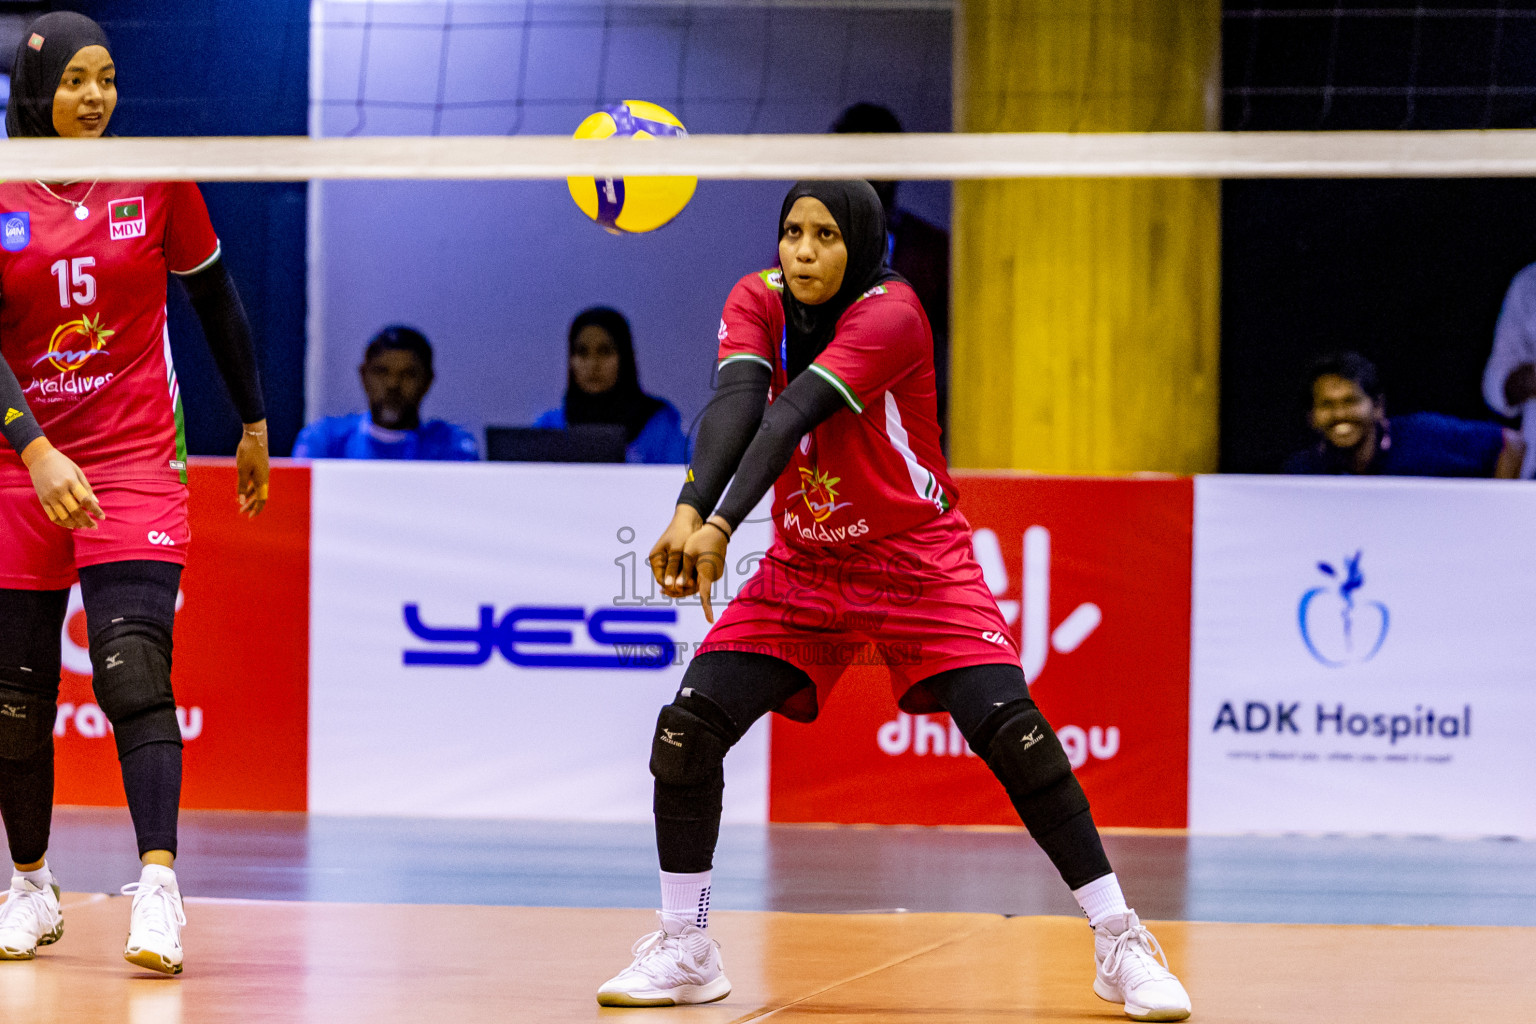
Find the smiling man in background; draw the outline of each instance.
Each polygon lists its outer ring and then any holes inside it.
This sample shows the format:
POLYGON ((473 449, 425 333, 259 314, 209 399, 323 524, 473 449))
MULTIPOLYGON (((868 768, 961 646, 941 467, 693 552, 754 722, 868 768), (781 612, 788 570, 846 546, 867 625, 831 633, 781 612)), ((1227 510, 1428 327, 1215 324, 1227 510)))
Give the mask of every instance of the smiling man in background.
POLYGON ((1361 354, 1347 351, 1324 356, 1313 363, 1309 375, 1311 397, 1310 424, 1319 436, 1318 443, 1288 458, 1284 471, 1291 474, 1517 478, 1526 451, 1521 435, 1491 423, 1465 420, 1430 412, 1388 418, 1377 368, 1361 354))

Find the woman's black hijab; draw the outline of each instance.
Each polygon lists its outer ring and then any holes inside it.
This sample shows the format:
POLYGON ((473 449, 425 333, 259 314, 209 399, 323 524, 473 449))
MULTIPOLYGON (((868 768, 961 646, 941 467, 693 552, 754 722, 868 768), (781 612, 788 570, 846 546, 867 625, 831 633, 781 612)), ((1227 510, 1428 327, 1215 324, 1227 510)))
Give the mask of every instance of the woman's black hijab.
POLYGON ((619 356, 619 373, 615 386, 600 394, 589 394, 580 388, 568 366, 568 379, 563 407, 566 424, 610 423, 624 425, 627 442, 633 442, 656 412, 665 407, 662 401, 644 393, 640 387, 630 325, 622 313, 607 307, 592 307, 578 314, 571 324, 568 337, 568 355, 574 354, 576 337, 588 326, 598 326, 612 337, 619 356))
POLYGON ((59 11, 42 15, 31 23, 23 34, 11 73, 11 90, 6 113, 7 137, 58 137, 52 118, 53 100, 63 74, 71 58, 85 48, 96 44, 111 51, 107 36, 98 24, 89 18, 73 12, 59 11))
POLYGON ((786 314, 788 375, 792 380, 830 344, 839 318, 864 292, 888 280, 900 280, 900 276, 886 266, 887 234, 884 211, 875 189, 865 180, 840 181, 800 181, 790 189, 781 206, 779 231, 782 236, 784 222, 796 201, 807 196, 818 200, 826 206, 842 233, 849 257, 840 290, 828 302, 810 306, 796 300, 786 284, 780 296, 786 314))

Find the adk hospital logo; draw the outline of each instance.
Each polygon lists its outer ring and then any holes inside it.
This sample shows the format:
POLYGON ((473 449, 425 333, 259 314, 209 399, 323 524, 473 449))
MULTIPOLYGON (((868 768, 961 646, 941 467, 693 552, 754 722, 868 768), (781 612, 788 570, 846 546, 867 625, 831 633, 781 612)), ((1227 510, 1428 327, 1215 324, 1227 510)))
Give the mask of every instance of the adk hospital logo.
MULTIPOLYGON (((1400 741, 1419 739, 1471 739, 1472 704, 1464 703, 1459 713, 1442 713, 1427 702, 1381 711, 1319 700, 1304 710, 1305 700, 1222 700, 1210 730, 1216 735, 1229 728, 1233 734, 1304 735, 1309 723, 1315 736, 1384 739, 1394 749, 1400 741)), ((1367 596, 1362 550, 1336 564, 1317 562, 1317 569, 1327 581, 1302 593, 1296 615, 1301 639, 1311 657, 1324 666, 1335 669, 1369 662, 1381 651, 1389 635, 1391 617, 1387 604, 1367 596)), ((1251 749, 1228 751, 1227 757, 1318 760, 1318 752, 1258 751, 1251 749)), ((1352 760, 1357 753, 1336 750, 1325 755, 1330 760, 1352 760)), ((1388 761, 1409 761, 1418 755, 1399 751, 1384 757, 1388 761)), ((1358 755, 1366 761, 1376 760, 1376 755, 1366 750, 1358 755)), ((1449 763, 1449 756, 1436 755, 1429 759, 1449 763)))
POLYGON ((1327 562, 1319 562, 1316 569, 1329 579, 1325 584, 1310 588, 1301 596, 1297 613, 1300 635, 1310 655, 1321 664, 1333 669, 1368 662, 1378 654, 1386 641, 1390 625, 1390 612, 1382 601, 1367 599, 1362 593, 1366 582, 1361 566, 1363 551, 1357 551, 1353 556, 1344 558, 1339 568, 1327 562))

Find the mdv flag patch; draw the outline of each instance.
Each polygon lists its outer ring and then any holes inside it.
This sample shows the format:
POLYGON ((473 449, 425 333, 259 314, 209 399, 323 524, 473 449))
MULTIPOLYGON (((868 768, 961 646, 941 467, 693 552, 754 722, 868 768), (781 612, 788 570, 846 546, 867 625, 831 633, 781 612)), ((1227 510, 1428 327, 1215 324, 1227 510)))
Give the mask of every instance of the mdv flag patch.
POLYGON ((109 209, 109 220, 110 236, 112 240, 121 240, 146 236, 146 227, 143 197, 134 197, 111 202, 109 209))
POLYGON ((0 213, 0 247, 7 251, 15 252, 25 248, 30 243, 30 214, 26 212, 0 213))

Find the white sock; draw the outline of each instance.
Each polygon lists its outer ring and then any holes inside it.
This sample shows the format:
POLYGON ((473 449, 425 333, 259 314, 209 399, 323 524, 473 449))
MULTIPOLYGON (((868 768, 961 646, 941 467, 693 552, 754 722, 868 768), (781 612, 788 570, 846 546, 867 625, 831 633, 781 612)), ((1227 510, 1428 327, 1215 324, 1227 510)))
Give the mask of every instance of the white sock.
POLYGON ((50 869, 45 860, 42 867, 32 871, 15 871, 16 875, 27 880, 40 889, 47 888, 54 880, 50 869))
POLYGON ((676 922, 693 924, 705 931, 708 927, 708 916, 711 893, 711 871, 692 873, 671 873, 661 870, 662 915, 676 922))
POLYGON ((1129 909, 1115 873, 1111 872, 1072 892, 1088 919, 1090 926, 1096 927, 1107 917, 1127 913, 1129 909))
POLYGON ((177 891, 177 882, 174 870, 161 865, 151 864, 146 864, 142 866, 140 881, 149 884, 158 884, 167 889, 177 891))

